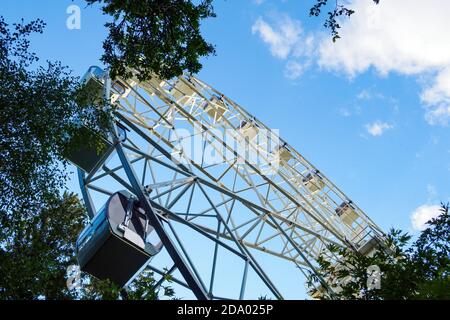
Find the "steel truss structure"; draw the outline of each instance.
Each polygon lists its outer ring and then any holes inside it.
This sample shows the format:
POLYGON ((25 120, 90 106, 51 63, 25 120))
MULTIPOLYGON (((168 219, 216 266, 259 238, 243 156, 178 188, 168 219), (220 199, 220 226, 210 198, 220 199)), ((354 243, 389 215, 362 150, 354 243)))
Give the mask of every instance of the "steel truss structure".
POLYGON ((155 285, 160 286, 170 273, 173 282, 190 290, 199 299, 239 299, 254 298, 267 292, 275 298, 282 299, 283 294, 269 271, 272 259, 280 259, 292 266, 292 274, 282 275, 293 279, 308 271, 316 273, 318 256, 323 255, 332 262, 339 259, 328 250, 329 243, 361 250, 371 239, 383 237, 383 233, 370 218, 339 189, 289 144, 231 99, 195 77, 187 74, 165 82, 155 78, 141 83, 137 78, 110 80, 106 73, 101 76, 90 72, 89 76, 105 88, 107 96, 116 108, 116 122, 112 133, 113 149, 89 174, 79 169, 79 180, 85 204, 92 217, 107 197, 119 190, 126 189, 138 198, 164 246, 163 251, 146 266, 162 278, 155 285), (248 155, 258 155, 256 162, 248 155), (195 147, 191 141, 202 141, 195 147), (166 257, 158 261, 159 255, 166 257))

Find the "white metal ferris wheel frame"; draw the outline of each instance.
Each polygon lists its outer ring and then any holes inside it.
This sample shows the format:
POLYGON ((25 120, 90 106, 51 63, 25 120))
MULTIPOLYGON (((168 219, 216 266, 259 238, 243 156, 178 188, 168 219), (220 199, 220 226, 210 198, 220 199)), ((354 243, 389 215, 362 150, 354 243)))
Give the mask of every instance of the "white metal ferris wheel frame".
MULTIPOLYGON (((370 218, 328 179, 289 144, 273 134, 271 130, 229 98, 193 76, 186 75, 167 81, 154 78, 144 83, 135 79, 117 79, 112 84, 106 73, 103 79, 87 74, 105 88, 106 96, 116 108, 116 124, 112 133, 114 152, 87 175, 79 169, 79 181, 85 203, 91 216, 96 212, 91 193, 110 195, 118 190, 108 181, 113 181, 135 195, 143 205, 157 233, 174 264, 167 271, 150 264, 148 268, 161 275, 158 287, 167 275, 178 269, 182 278, 173 278, 175 282, 192 290, 198 299, 220 298, 214 291, 219 248, 241 259, 244 264, 237 298, 244 299, 249 269, 254 272, 276 298, 284 297, 254 256, 255 250, 293 263, 302 273, 306 269, 316 274, 317 258, 322 255, 333 261, 339 258, 327 250, 329 244, 359 249, 374 237, 383 238, 383 233, 370 218), (212 245, 214 252, 206 282, 176 226, 187 227, 212 245), (200 135, 205 145, 200 149, 201 156, 191 154, 183 148, 183 140, 193 138, 200 135), (354 219, 346 223, 337 213, 341 204, 348 204, 354 219), (212 150, 223 160, 212 164, 204 163, 205 154, 212 150), (176 131, 181 128, 191 130, 192 135, 180 137, 176 131), (252 162, 242 152, 258 154, 258 162, 252 162), (305 181, 319 186, 308 188, 305 181), (233 139, 224 139, 230 131, 233 139), (243 142, 246 148, 236 148, 243 142), (200 196, 203 200, 192 204, 200 196), (158 176, 165 169, 167 174, 158 176), (199 211, 193 213, 195 205, 199 211), (316 180, 307 180, 313 176, 316 180)), ((317 274, 325 288, 327 282, 317 274)))

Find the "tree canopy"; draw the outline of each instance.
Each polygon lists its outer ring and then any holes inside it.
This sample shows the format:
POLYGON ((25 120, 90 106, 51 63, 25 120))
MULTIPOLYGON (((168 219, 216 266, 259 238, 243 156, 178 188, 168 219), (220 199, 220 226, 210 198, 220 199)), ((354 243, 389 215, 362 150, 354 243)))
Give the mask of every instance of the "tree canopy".
POLYGON ((0 16, 0 85, 2 89, 0 93, 0 157, 1 161, 0 174, 0 200, 2 212, 6 214, 24 205, 30 212, 35 202, 39 204, 44 199, 51 199, 53 195, 59 193, 65 182, 66 174, 64 167, 65 162, 63 152, 68 140, 77 132, 81 123, 88 125, 94 130, 103 130, 110 115, 101 108, 94 108, 92 99, 79 84, 79 79, 71 75, 70 71, 59 62, 47 62, 41 65, 36 65, 38 58, 30 49, 29 36, 33 33, 42 33, 45 25, 44 21, 38 20, 27 23, 23 22, 9 26, 0 16))
MULTIPOLYGON (((168 79, 179 75, 183 72, 198 73, 202 67, 201 58, 215 54, 214 46, 203 38, 200 28, 203 20, 216 16, 213 6, 213 0, 201 0, 196 3, 191 0, 131 0, 127 1, 115 0, 84 0, 90 5, 99 4, 103 13, 111 17, 113 21, 106 23, 109 33, 103 44, 104 51, 101 60, 111 68, 111 74, 113 78, 119 76, 126 78, 131 76, 131 70, 137 70, 139 80, 148 80, 154 74, 163 79, 168 79)), ((323 10, 329 7, 328 16, 323 26, 330 30, 333 42, 338 39, 340 26, 338 19, 342 16, 350 17, 355 11, 339 1, 332 2, 327 0, 316 0, 310 11, 310 16, 319 17, 323 10)), ((370 0, 377 4, 381 0, 370 0)))
POLYGON ((140 80, 149 79, 153 73, 164 79, 168 79, 180 75, 184 70, 195 74, 203 67, 199 59, 215 53, 214 47, 204 39, 200 31, 201 20, 215 16, 212 5, 212 0, 202 0, 196 5, 192 0, 131 0, 127 1, 115 0, 85 0, 89 5, 100 4, 104 13, 112 17, 113 21, 106 24, 109 31, 108 38, 103 42, 104 52, 101 60, 111 67, 111 77, 119 76, 128 77, 130 68, 138 71, 140 80))
MULTIPOLYGON (((426 229, 419 234, 418 239, 411 243, 412 236, 399 230, 391 230, 387 237, 386 242, 379 245, 374 255, 365 256, 356 251, 346 248, 339 248, 333 245, 329 248, 341 258, 336 264, 332 264, 323 257, 319 261, 320 266, 319 272, 329 282, 334 294, 323 292, 322 299, 392 300, 421 299, 450 299, 450 226, 449 205, 442 204, 441 213, 438 217, 430 220, 426 229), (379 287, 374 286, 370 279, 371 275, 368 271, 373 266, 379 267, 380 275, 379 287)), ((318 279, 311 274, 308 283, 311 293, 316 291, 314 284, 318 279)))
POLYGON ((75 299, 114 300, 118 299, 151 300, 159 299, 160 296, 173 297, 174 292, 170 285, 171 278, 167 278, 169 284, 157 287, 153 273, 146 269, 133 281, 131 285, 123 289, 119 288, 107 280, 101 281, 93 278, 86 274, 80 274, 79 282, 72 288, 67 287, 68 275, 68 267, 77 264, 75 253, 75 242, 87 220, 84 206, 75 194, 64 193, 61 197, 57 196, 45 202, 41 202, 40 208, 35 208, 33 213, 16 210, 6 217, 2 215, 0 238, 1 249, 0 260, 0 300, 11 299, 75 299))
POLYGON ((69 140, 78 132, 81 124, 86 125, 97 133, 103 133, 111 116, 103 101, 94 98, 85 87, 79 85, 79 79, 71 75, 70 71, 59 62, 48 62, 42 65, 36 65, 38 58, 30 49, 29 36, 34 33, 42 33, 46 23, 40 20, 9 25, 0 16, 0 115, 0 275, 0 299, 70 299, 74 298, 109 299, 158 299, 160 289, 162 294, 173 295, 170 286, 155 288, 153 275, 148 270, 128 288, 122 291, 107 281, 98 281, 86 275, 82 276, 82 289, 69 291, 66 284, 66 268, 72 264, 76 264, 74 246, 79 233, 87 221, 86 210, 76 195, 62 192, 65 188, 67 173, 63 154, 69 140))

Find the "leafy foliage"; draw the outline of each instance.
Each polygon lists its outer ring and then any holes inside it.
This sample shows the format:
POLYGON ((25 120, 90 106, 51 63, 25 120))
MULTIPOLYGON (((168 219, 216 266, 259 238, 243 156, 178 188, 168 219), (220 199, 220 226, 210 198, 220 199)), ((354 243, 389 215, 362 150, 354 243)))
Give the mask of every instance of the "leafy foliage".
POLYGON ((66 286, 66 268, 71 264, 75 264, 74 251, 74 245, 77 235, 81 230, 84 218, 84 208, 74 194, 64 193, 61 198, 57 197, 43 203, 37 212, 25 212, 19 209, 12 212, 8 217, 2 215, 0 239, 1 246, 0 263, 0 299, 67 299, 73 297, 66 286))
POLYGON ((0 16, 0 85, 2 89, 0 93, 0 194, 1 214, 6 215, 19 208, 25 211, 33 211, 33 206, 39 206, 44 199, 51 199, 64 185, 66 174, 63 168, 65 162, 62 155, 67 142, 78 130, 81 123, 89 125, 94 131, 103 131, 110 115, 100 107, 93 107, 88 94, 78 83, 78 79, 72 76, 69 71, 58 62, 47 62, 46 66, 39 66, 33 69, 33 65, 38 59, 34 53, 30 53, 28 36, 32 33, 42 33, 45 24, 40 20, 27 23, 14 24, 11 29, 0 16))
POLYGON ((80 289, 67 289, 67 268, 71 265, 76 265, 75 250, 75 244, 77 237, 87 220, 84 207, 75 194, 64 193, 61 197, 55 197, 46 203, 34 214, 27 214, 21 211, 15 212, 7 219, 2 219, 1 226, 0 240, 1 246, 0 253, 0 299, 76 299, 115 300, 119 299, 142 300, 156 300, 162 295, 170 298, 174 296, 173 290, 170 286, 170 279, 168 279, 169 285, 160 287, 162 291, 154 287, 156 283, 152 271, 145 270, 128 288, 120 289, 108 280, 101 281, 93 278, 86 274, 82 274, 80 281, 82 285, 80 289))
POLYGON ((80 299, 99 300, 157 300, 162 296, 174 299, 175 292, 170 285, 172 279, 168 278, 166 280, 168 285, 158 285, 154 277, 154 273, 149 270, 144 270, 137 277, 128 287, 123 288, 119 288, 113 283, 108 280, 101 281, 85 275, 82 281, 82 288, 71 292, 75 293, 80 299))
POLYGON ((89 5, 96 3, 101 4, 104 13, 113 17, 113 22, 105 24, 109 30, 109 34, 103 45, 105 51, 102 57, 102 61, 111 66, 111 77, 121 76, 126 78, 130 76, 129 67, 138 71, 140 80, 150 79, 153 72, 165 80, 179 75, 185 70, 195 74, 203 67, 198 59, 215 53, 214 47, 205 41, 200 32, 200 24, 203 19, 215 16, 212 5, 212 0, 201 0, 197 6, 190 0, 131 0, 127 1, 115 0, 86 0, 89 5))
POLYGON ((415 256, 415 260, 417 267, 422 273, 426 281, 419 284, 418 298, 435 299, 450 299, 450 227, 449 204, 442 204, 441 209, 441 214, 437 217, 428 222, 428 228, 422 232, 415 244, 416 249, 415 256))
MULTIPOLYGON (((330 250, 342 258, 336 264, 332 264, 324 256, 319 259, 319 272, 327 281, 334 293, 324 292, 321 299, 332 299, 394 300, 417 299, 450 299, 450 219, 448 213, 449 206, 442 204, 440 216, 428 222, 428 228, 422 232, 416 241, 410 245, 411 236, 399 230, 391 230, 383 244, 379 244, 375 253, 369 256, 365 256, 356 251, 331 245, 330 250), (367 270, 372 266, 378 266, 380 270, 381 282, 379 288, 372 287, 367 270)), ((308 280, 308 285, 311 293, 316 292, 315 285, 318 280, 316 276, 311 275, 308 280)))
MULTIPOLYGON (((85 208, 74 194, 62 193, 67 177, 63 155, 69 141, 80 132, 80 125, 86 125, 93 133, 104 134, 111 119, 111 111, 102 99, 98 99, 88 88, 79 85, 78 79, 72 76, 69 71, 58 62, 49 62, 44 66, 34 66, 38 59, 30 50, 29 36, 33 33, 42 33, 45 25, 41 20, 9 25, 0 16, 0 114, 0 299, 106 299, 129 298, 156 299, 160 293, 153 288, 154 277, 147 271, 128 288, 121 291, 109 282, 92 279, 87 275, 82 276, 84 285, 81 290, 68 290, 66 283, 66 268, 76 263, 74 245, 78 235, 86 221, 85 208)), ((168 285, 163 292, 170 297, 174 293, 168 285)))
MULTIPOLYGON (((340 38, 339 34, 339 30, 341 27, 338 21, 339 17, 343 16, 344 17, 349 17, 356 12, 345 5, 340 4, 338 0, 335 0, 335 4, 331 11, 327 12, 328 16, 324 24, 324 27, 330 30, 332 37, 333 42, 340 38)), ((314 16, 317 17, 321 15, 322 9, 330 2, 327 0, 316 0, 316 3, 311 7, 310 12, 310 16, 314 16)), ((372 0, 375 4, 379 4, 380 0, 372 0)))

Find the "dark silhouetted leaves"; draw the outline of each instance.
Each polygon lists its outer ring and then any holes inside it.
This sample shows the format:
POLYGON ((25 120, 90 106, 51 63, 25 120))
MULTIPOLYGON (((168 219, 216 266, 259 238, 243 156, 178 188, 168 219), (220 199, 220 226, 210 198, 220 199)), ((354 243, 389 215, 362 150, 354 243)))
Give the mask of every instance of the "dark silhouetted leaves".
MULTIPOLYGON (((448 214, 449 204, 442 204, 441 215, 428 222, 428 228, 421 232, 417 240, 410 244, 411 236, 399 230, 391 230, 388 235, 384 246, 379 246, 377 251, 372 257, 366 257, 353 250, 333 246, 329 249, 341 258, 337 264, 332 264, 322 256, 319 260, 319 272, 324 278, 329 279, 331 288, 339 291, 333 295, 325 293, 322 298, 327 299, 334 298, 345 299, 382 300, 431 299, 450 299, 450 218, 448 214), (381 289, 369 289, 367 283, 368 276, 367 267, 377 265, 381 271, 381 289)), ((316 276, 310 275, 308 281, 308 286, 313 293, 318 280, 316 276)))
MULTIPOLYGON (((324 24, 324 27, 330 30, 333 42, 340 38, 339 34, 339 30, 341 27, 337 20, 342 16, 349 17, 356 12, 345 5, 340 4, 339 0, 334 0, 334 1, 330 1, 330 3, 332 2, 332 9, 327 14, 328 16, 324 24)), ((310 10, 310 16, 318 17, 321 13, 323 8, 328 4, 330 0, 316 0, 316 2, 310 10)), ((375 4, 379 4, 380 0, 372 0, 375 4)))
MULTIPOLYGON (((111 119, 111 111, 105 101, 94 101, 90 88, 80 86, 77 79, 59 62, 48 62, 43 66, 35 66, 38 57, 30 51, 29 35, 42 32, 45 25, 41 20, 9 26, 0 16, 0 231, 0 299, 115 299, 127 297, 133 299, 156 299, 159 292, 152 287, 155 278, 147 271, 125 290, 120 290, 107 281, 99 281, 83 275, 84 286, 79 290, 68 290, 66 284, 66 270, 69 265, 76 264, 74 245, 78 235, 86 222, 85 208, 74 194, 63 193, 67 177, 63 155, 68 140, 79 132, 79 126, 83 124, 98 134, 104 134, 111 119)), ((162 288, 166 294, 173 294, 168 285, 162 288)))

